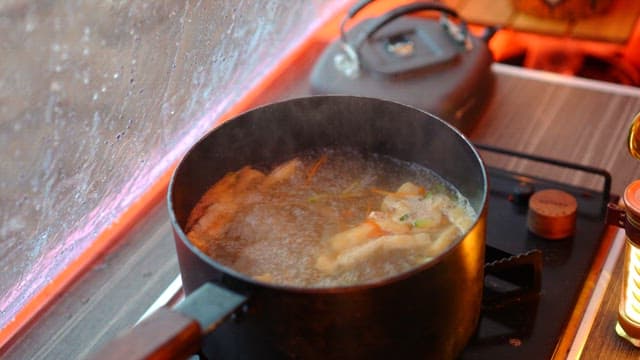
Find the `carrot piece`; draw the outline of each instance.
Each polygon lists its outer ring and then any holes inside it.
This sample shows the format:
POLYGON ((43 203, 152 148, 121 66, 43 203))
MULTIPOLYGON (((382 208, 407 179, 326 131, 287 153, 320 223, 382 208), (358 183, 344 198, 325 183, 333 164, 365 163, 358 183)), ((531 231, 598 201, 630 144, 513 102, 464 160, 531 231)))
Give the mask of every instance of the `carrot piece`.
POLYGON ((371 219, 368 219, 364 222, 373 226, 372 230, 368 233, 368 237, 371 238, 379 237, 386 234, 386 233, 378 223, 371 219))
POLYGON ((376 188, 371 188, 370 191, 376 194, 386 196, 397 196, 398 194, 394 192, 384 190, 376 188))
POLYGON ((306 178, 307 183, 311 181, 316 174, 318 170, 327 160, 327 155, 323 154, 310 169, 307 174, 307 180, 306 178))
POLYGON ((343 218, 348 219, 354 216, 354 211, 351 209, 346 209, 341 212, 342 219, 343 218))

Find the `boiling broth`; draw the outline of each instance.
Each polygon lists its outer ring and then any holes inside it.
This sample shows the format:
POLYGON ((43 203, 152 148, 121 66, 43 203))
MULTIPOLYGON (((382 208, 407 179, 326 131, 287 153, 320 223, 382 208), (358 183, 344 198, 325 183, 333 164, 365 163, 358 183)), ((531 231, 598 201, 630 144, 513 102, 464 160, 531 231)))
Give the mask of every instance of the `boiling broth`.
POLYGON ((386 156, 360 153, 347 149, 324 149, 304 153, 272 169, 244 168, 226 175, 208 190, 190 214, 187 229, 189 240, 217 262, 262 281, 300 287, 329 287, 368 283, 401 273, 429 261, 444 251, 471 227, 476 216, 468 202, 460 193, 429 169, 386 156))

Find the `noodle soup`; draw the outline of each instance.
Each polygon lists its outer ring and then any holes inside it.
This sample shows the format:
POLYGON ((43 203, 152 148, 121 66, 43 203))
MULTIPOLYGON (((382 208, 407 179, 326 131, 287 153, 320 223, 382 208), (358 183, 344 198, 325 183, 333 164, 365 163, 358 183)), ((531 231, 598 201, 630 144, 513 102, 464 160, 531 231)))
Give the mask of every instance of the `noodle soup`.
POLYGON ((477 216, 466 200, 458 191, 429 169, 386 156, 372 154, 364 155, 350 149, 322 149, 301 154, 273 168, 247 167, 227 174, 205 193, 190 214, 186 228, 190 241, 209 256, 224 265, 264 282, 303 287, 330 287, 369 283, 404 272, 429 261, 443 252, 469 230, 477 216))

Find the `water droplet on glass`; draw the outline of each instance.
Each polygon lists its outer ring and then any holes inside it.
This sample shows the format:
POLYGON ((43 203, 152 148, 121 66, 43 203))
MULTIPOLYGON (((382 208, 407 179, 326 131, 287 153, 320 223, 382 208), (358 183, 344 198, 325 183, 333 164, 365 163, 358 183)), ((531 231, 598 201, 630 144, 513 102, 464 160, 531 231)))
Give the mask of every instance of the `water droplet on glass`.
POLYGON ((57 81, 53 81, 50 85, 50 91, 55 92, 60 91, 62 87, 60 83, 57 81))

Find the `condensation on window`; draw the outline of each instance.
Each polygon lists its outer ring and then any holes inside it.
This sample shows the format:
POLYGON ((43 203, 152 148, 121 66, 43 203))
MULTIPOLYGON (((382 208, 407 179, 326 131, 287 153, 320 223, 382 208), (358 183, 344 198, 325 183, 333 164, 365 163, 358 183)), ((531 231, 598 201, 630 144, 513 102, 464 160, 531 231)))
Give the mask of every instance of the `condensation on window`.
POLYGON ((0 202, 0 329, 8 324, 29 299, 54 278, 180 158, 187 148, 214 125, 217 119, 242 97, 292 49, 346 1, 339 0, 248 0, 202 1, 185 0, 133 1, 44 1, 10 0, 0 3, 0 202))

